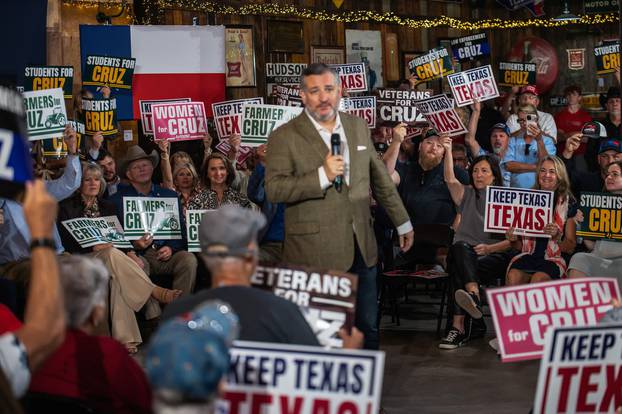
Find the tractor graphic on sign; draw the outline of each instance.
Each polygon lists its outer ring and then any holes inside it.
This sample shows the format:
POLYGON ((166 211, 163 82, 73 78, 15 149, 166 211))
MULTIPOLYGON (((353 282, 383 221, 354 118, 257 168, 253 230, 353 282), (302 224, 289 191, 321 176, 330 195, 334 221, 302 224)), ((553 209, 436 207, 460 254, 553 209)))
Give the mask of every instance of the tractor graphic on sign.
POLYGON ((48 116, 45 122, 45 127, 49 129, 52 125, 57 126, 61 126, 65 125, 66 121, 66 119, 63 113, 62 112, 61 108, 55 108, 52 114, 48 116))

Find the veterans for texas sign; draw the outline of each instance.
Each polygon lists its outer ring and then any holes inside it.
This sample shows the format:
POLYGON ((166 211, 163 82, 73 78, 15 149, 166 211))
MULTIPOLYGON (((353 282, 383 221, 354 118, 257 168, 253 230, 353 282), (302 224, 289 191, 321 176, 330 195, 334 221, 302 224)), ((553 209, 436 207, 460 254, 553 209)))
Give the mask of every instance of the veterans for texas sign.
POLYGON ((484 232, 504 233, 510 228, 514 228, 514 234, 538 237, 551 237, 542 233, 545 225, 552 222, 553 214, 553 192, 549 191, 490 186, 486 189, 486 206, 484 222, 484 232))
POLYGON ((611 307, 612 299, 621 299, 617 279, 591 277, 581 279, 568 279, 549 282, 490 289, 486 291, 503 361, 505 362, 540 358, 545 342, 546 331, 552 326, 579 326, 596 324, 611 307))
POLYGON ((447 79, 456 102, 456 106, 460 107, 471 104, 476 100, 482 102, 499 96, 499 92, 495 81, 491 66, 487 65, 485 66, 471 69, 454 74, 448 75, 447 79))
POLYGON ((178 102, 176 103, 165 103, 152 105, 152 114, 155 140, 162 140, 179 141, 203 139, 207 132, 207 121, 203 102, 178 102))
POLYGON ((227 376, 222 398, 216 402, 216 412, 223 414, 370 414, 377 413, 380 408, 380 401, 384 368, 384 352, 376 351, 323 349, 319 347, 247 342, 237 341, 231 349, 231 368, 227 376))

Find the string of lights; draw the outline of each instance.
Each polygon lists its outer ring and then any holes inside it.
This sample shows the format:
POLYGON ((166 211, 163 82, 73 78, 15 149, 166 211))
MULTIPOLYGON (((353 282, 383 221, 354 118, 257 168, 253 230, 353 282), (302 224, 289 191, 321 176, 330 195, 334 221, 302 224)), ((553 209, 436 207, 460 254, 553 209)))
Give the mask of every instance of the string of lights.
MULTIPOLYGON (((398 25, 416 29, 430 29, 438 27, 448 27, 464 31, 473 31, 485 29, 508 29, 534 27, 553 28, 574 25, 597 25, 618 22, 620 17, 615 13, 587 15, 580 15, 578 20, 560 21, 552 19, 534 18, 521 20, 493 19, 483 19, 475 21, 467 21, 445 16, 441 16, 433 18, 412 18, 399 16, 391 12, 378 12, 367 10, 340 11, 338 12, 301 8, 291 5, 269 4, 248 4, 238 7, 229 6, 210 1, 200 0, 145 0, 145 18, 142 24, 149 24, 158 23, 166 9, 179 9, 224 15, 249 15, 283 17, 293 17, 323 21, 352 22, 372 22, 398 25)), ((120 6, 119 1, 101 0, 97 1, 79 0, 64 0, 64 4, 79 7, 120 6)))

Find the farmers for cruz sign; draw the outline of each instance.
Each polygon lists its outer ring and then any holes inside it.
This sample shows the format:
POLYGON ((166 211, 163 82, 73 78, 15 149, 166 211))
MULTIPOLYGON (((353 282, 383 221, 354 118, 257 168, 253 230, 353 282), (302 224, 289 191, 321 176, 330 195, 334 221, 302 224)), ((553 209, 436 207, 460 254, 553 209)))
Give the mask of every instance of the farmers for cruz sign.
POLYGON ((121 249, 132 249, 131 243, 124 238, 123 229, 116 216, 107 216, 105 217, 91 218, 83 217, 62 221, 63 225, 82 248, 86 248, 101 244, 111 243, 115 247, 121 249))
POLYGON ((62 134, 66 124, 67 118, 63 93, 63 89, 58 88, 54 89, 50 89, 26 92, 23 93, 24 103, 26 109, 28 133, 31 141, 54 137, 62 134))
POLYGON ((177 98, 175 99, 170 99, 148 100, 139 100, 140 109, 141 115, 141 122, 144 134, 152 136, 153 134, 153 124, 152 109, 152 105, 167 103, 173 103, 190 102, 192 98, 177 98))
POLYGON ((221 400, 216 402, 216 412, 234 414, 330 414, 376 414, 380 408, 380 399, 384 366, 384 352, 378 351, 326 350, 319 347, 247 342, 237 341, 231 349, 231 368, 226 377, 225 389, 221 400))
POLYGON ((622 240, 622 196, 613 194, 582 192, 580 198, 580 207, 584 217, 584 220, 576 232, 577 236, 581 236, 590 239, 610 239, 619 241, 622 240))
POLYGON ((188 250, 190 252, 200 252, 201 250, 200 246, 199 231, 199 226, 201 222, 203 216, 206 212, 214 210, 186 210, 186 223, 188 250))
POLYGON ((255 104, 251 105, 245 104, 243 108, 242 127, 241 131, 242 143, 249 146, 258 146, 266 142, 269 135, 272 131, 297 116, 302 112, 303 108, 298 107, 271 105, 259 105, 255 104))
POLYGON ((82 107, 84 115, 85 131, 87 135, 93 135, 98 132, 100 132, 105 136, 110 135, 114 135, 118 132, 117 125, 117 106, 116 99, 91 100, 82 98, 82 107))
POLYGON ((73 66, 28 66, 25 68, 24 89, 26 91, 32 91, 59 88, 63 90, 64 96, 67 99, 71 99, 73 92, 73 66))
POLYGON ((132 58, 101 56, 87 55, 85 70, 83 77, 83 85, 102 86, 108 86, 112 88, 127 89, 131 89, 132 83, 132 78, 136 62, 136 59, 132 58))
POLYGON ((338 331, 343 327, 350 329, 353 325, 355 314, 356 295, 358 282, 357 276, 343 272, 327 271, 303 267, 275 267, 260 265, 250 281, 253 286, 271 291, 275 294, 295 303, 302 308, 306 318, 322 346, 341 347, 342 342, 338 335, 338 331))
POLYGON ((511 227, 515 229, 513 234, 540 237, 551 237, 543 233, 544 226, 552 222, 553 212, 553 192, 548 191, 489 186, 486 191, 485 232, 504 233, 511 227))
POLYGON ((154 132, 154 139, 159 140, 182 141, 200 139, 204 138, 207 132, 207 121, 203 102, 185 102, 181 103, 174 103, 158 104, 152 105, 152 109, 154 132))
POLYGON ((486 291, 502 356, 504 362, 539 358, 542 354, 546 331, 552 326, 572 326, 593 325, 597 323, 606 311, 612 308, 611 302, 614 298, 619 300, 620 294, 617 279, 590 277, 582 279, 571 279, 494 289, 490 289, 486 291))
POLYGON ((182 239, 180 222, 179 205, 179 199, 175 198, 127 197, 123 197, 123 215, 124 221, 123 225, 126 239, 131 240, 139 239, 146 234, 150 234, 155 239, 182 239))
POLYGON ((471 104, 476 100, 480 102, 500 96, 498 90, 490 64, 486 66, 472 69, 455 74, 449 75, 447 79, 456 102, 456 106, 460 107, 471 104))

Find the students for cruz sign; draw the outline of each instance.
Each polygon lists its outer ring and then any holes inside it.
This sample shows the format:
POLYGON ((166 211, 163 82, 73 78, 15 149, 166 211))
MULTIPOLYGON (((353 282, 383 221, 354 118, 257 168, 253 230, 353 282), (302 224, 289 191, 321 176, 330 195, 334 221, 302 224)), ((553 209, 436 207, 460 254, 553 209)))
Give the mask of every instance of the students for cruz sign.
POLYGON ((439 134, 445 133, 451 136, 459 135, 468 132, 454 108, 454 103, 453 99, 449 99, 446 95, 435 95, 437 96, 415 102, 415 105, 439 134))
POLYGON ((350 330, 354 323, 356 299, 358 280, 356 276, 345 272, 327 271, 299 266, 295 267, 283 266, 260 265, 251 279, 251 284, 256 287, 268 290, 300 306, 306 319, 316 335, 321 345, 333 347, 342 347, 342 342, 338 335, 338 331, 343 327, 350 330))
POLYGON ((431 90, 426 90, 422 91, 416 90, 401 90, 385 88, 379 88, 377 91, 377 114, 379 122, 397 125, 398 123, 402 122, 412 126, 417 125, 427 125, 428 121, 423 115, 415 104, 420 100, 426 99, 431 97, 431 90))
POLYGON ((536 85, 536 73, 537 68, 535 63, 509 62, 499 62, 499 74, 498 78, 499 80, 498 84, 504 86, 519 86, 536 85))
POLYGON ((160 140, 181 141, 203 139, 207 133, 207 121, 203 102, 184 102, 182 103, 169 103, 152 105, 152 115, 154 130, 154 138, 156 141, 160 140))
POLYGON ((263 97, 258 97, 254 98, 233 100, 215 103, 212 104, 212 112, 214 116, 214 124, 215 124, 218 137, 221 140, 228 138, 231 134, 241 134, 240 125, 241 127, 242 109, 245 104, 263 104, 264 102, 263 97))
POLYGON ((505 362, 540 358, 545 344, 545 333, 552 326, 579 326, 596 324, 611 307, 612 299, 621 299, 617 279, 590 277, 581 279, 570 279, 493 289, 486 291, 503 361, 505 362))
MULTIPOLYGON (((67 146, 64 141, 62 136, 63 135, 49 139, 41 140, 43 155, 46 157, 59 158, 63 158, 67 156, 67 146)), ((85 132, 85 124, 79 121, 69 120, 67 122, 76 133, 77 141, 77 147, 82 151, 86 151, 83 139, 85 132)))
POLYGON ((117 217, 115 216, 108 216, 104 217, 93 218, 83 217, 62 221, 63 225, 83 249, 97 245, 110 243, 115 247, 121 249, 132 249, 131 243, 124 238, 123 229, 117 217))
POLYGON ((224 391, 216 404, 216 412, 232 414, 334 414, 371 414, 379 412, 384 366, 384 351, 375 351, 324 349, 320 347, 236 341, 231 349, 231 368, 225 379, 224 391))
POLYGON ((26 92, 23 93, 29 137, 31 141, 55 137, 62 135, 67 121, 67 117, 63 93, 63 89, 58 88, 54 89, 50 89, 26 92))
POLYGON ((73 66, 26 66, 24 73, 24 91, 30 91, 52 89, 58 88, 62 89, 66 99, 71 99, 73 92, 73 66))
POLYGON ((622 196, 608 193, 602 193, 582 192, 580 198, 580 208, 583 214, 584 219, 577 229, 576 235, 589 239, 608 239, 618 241, 622 241, 622 196))
POLYGON ((342 88, 343 88, 349 92, 364 92, 368 90, 367 81, 367 77, 364 63, 353 63, 349 64, 329 65, 336 70, 340 80, 342 88))
POLYGON ((485 226, 484 232, 505 233, 510 228, 514 228, 514 234, 537 237, 551 237, 543 233, 545 225, 553 221, 553 205, 554 199, 552 191, 522 189, 503 187, 489 186, 486 190, 486 205, 484 221, 485 226))
POLYGON ((82 98, 82 106, 84 117, 85 131, 87 135, 93 135, 98 132, 100 132, 105 136, 114 135, 118 132, 117 125, 117 104, 116 99, 110 99, 92 100, 82 98))
POLYGON ((180 220, 179 203, 179 198, 167 197, 158 198, 150 197, 123 197, 123 226, 126 239, 131 240, 139 239, 146 234, 150 234, 155 239, 182 239, 180 220))
POLYGON ((245 104, 243 108, 242 124, 241 135, 243 144, 254 147, 266 143, 269 135, 273 130, 284 124, 297 116, 302 112, 303 108, 298 107, 271 105, 259 105, 255 104, 251 105, 245 104))
POLYGON ((537 414, 556 413, 615 413, 622 405, 622 324, 605 324, 600 326, 584 327, 560 327, 550 330, 547 335, 545 349, 541 360, 533 412, 537 414))
POLYGON ((128 89, 132 89, 132 79, 136 63, 136 59, 132 58, 116 57, 91 55, 86 58, 85 72, 83 78, 83 85, 102 86, 108 86, 111 88, 128 89))
POLYGON ((620 44, 619 41, 612 44, 609 44, 594 48, 594 53, 596 60, 596 74, 604 74, 613 73, 620 68, 620 44))
POLYGON ((482 102, 499 96, 499 92, 495 80, 490 64, 485 66, 471 69, 451 75, 448 75, 447 79, 456 102, 456 106, 460 107, 472 104, 475 100, 482 102))
POLYGON ((443 47, 433 49, 426 54, 417 57, 409 62, 408 64, 410 72, 416 76, 419 81, 429 81, 442 78, 454 72, 454 71, 449 53, 447 49, 443 47))
POLYGON ((145 135, 153 136, 153 126, 152 105, 167 103, 175 103, 190 102, 192 98, 176 98, 174 99, 168 99, 146 100, 139 100, 140 107, 141 121, 142 128, 145 135))

